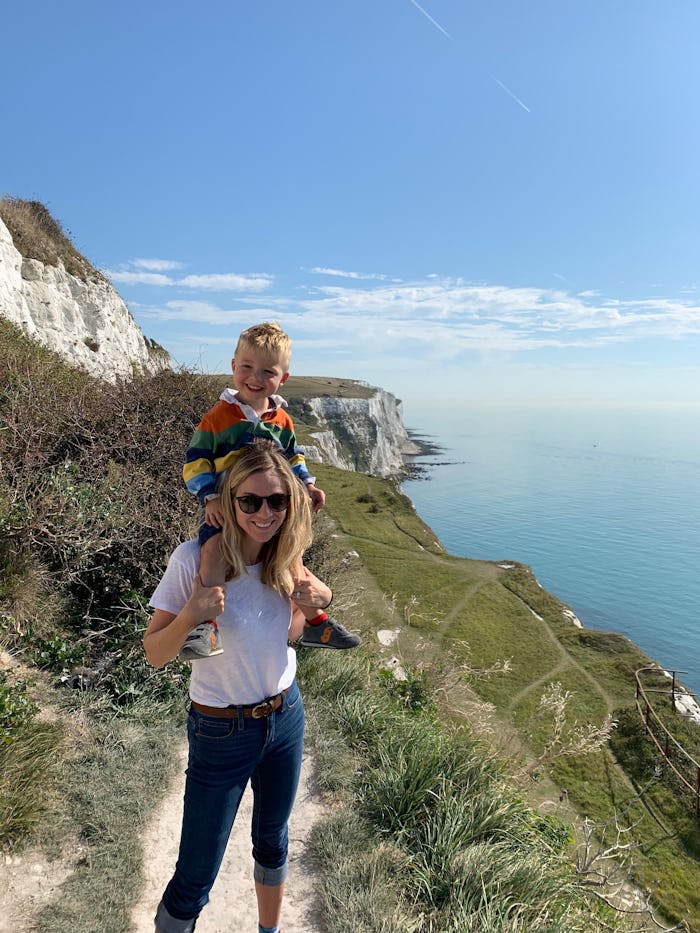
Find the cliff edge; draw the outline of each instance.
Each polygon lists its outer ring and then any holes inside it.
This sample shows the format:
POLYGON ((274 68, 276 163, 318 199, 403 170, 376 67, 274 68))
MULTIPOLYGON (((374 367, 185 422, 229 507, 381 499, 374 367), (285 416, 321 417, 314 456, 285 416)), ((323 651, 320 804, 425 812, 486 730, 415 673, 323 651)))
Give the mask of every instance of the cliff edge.
POLYGON ((421 453, 421 448, 409 438, 402 420, 402 404, 392 394, 376 387, 371 398, 347 398, 317 397, 308 399, 308 406, 319 424, 327 429, 310 433, 322 455, 324 462, 346 469, 359 471, 382 477, 396 476, 405 473, 405 456, 421 453))
POLYGON ((170 356, 162 347, 144 337, 124 302, 108 281, 74 250, 70 255, 70 272, 65 265, 69 255, 56 252, 44 257, 42 250, 29 247, 19 232, 21 223, 49 227, 49 234, 43 237, 44 247, 54 238, 63 237, 62 230, 39 203, 14 200, 0 201, 0 314, 19 326, 28 335, 57 352, 69 362, 96 376, 110 381, 140 373, 153 373, 171 366, 170 356), (24 213, 17 222, 18 208, 24 213))

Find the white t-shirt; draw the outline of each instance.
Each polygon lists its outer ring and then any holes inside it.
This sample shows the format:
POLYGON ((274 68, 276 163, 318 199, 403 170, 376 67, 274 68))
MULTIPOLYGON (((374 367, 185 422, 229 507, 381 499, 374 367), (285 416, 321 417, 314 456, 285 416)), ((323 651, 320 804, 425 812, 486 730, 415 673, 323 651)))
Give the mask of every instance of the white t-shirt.
MULTIPOLYGON (((190 683, 190 699, 203 704, 220 707, 255 704, 291 686, 296 673, 296 654, 287 644, 292 612, 290 600, 261 582, 261 565, 247 566, 247 574, 226 584, 226 597, 224 613, 216 619, 221 636, 222 654, 193 662, 190 683)), ((150 606, 176 615, 181 611, 191 594, 192 582, 199 569, 199 546, 197 541, 188 541, 178 546, 171 556, 167 568, 150 601, 150 606)))

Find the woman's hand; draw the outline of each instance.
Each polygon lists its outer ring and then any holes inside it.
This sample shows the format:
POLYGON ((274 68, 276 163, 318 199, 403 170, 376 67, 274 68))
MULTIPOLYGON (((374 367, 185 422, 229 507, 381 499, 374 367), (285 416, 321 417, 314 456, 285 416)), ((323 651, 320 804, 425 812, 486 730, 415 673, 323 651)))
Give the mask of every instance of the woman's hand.
POLYGON ((328 606, 332 599, 332 592, 328 586, 321 581, 305 567, 301 566, 297 575, 294 576, 294 588, 292 594, 293 601, 302 608, 307 607, 322 609, 328 606))
POLYGON ((225 587, 218 586, 208 587, 203 586, 198 573, 193 580, 191 594, 185 605, 177 615, 159 609, 155 610, 143 639, 144 646, 149 663, 158 668, 162 667, 176 657, 191 629, 203 622, 214 619, 223 612, 225 604, 225 587))
POLYGON ((185 607, 190 607, 193 615, 200 618, 193 626, 201 622, 213 620, 224 612, 226 591, 224 586, 204 586, 198 573, 193 581, 192 593, 185 607))

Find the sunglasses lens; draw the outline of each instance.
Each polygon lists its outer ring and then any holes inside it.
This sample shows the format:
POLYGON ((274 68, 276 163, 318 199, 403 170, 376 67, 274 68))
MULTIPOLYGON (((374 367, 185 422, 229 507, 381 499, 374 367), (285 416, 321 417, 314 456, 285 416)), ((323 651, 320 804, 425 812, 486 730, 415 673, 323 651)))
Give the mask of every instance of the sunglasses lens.
POLYGON ((288 508, 290 497, 288 494, 279 493, 264 497, 252 494, 236 497, 236 500, 242 512, 246 514, 253 514, 259 511, 264 501, 268 503, 269 508, 273 511, 278 512, 284 511, 288 508))
POLYGON ((252 514, 258 511, 261 507, 263 501, 261 497, 252 494, 239 497, 235 498, 242 512, 248 514, 252 514))

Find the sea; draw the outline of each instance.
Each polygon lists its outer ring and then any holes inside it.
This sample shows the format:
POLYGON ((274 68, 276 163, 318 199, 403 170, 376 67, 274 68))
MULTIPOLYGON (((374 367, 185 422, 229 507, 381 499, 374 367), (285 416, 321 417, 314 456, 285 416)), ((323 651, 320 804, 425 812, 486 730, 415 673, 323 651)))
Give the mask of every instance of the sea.
POLYGON ((463 404, 451 410, 413 415, 404 402, 404 420, 415 438, 439 448, 415 459, 420 477, 403 482, 402 489, 448 551, 457 556, 488 560, 514 560, 530 566, 541 585, 568 605, 586 627, 624 634, 664 668, 681 672, 680 680, 700 697, 700 408, 551 409, 499 409, 467 410, 463 404))

